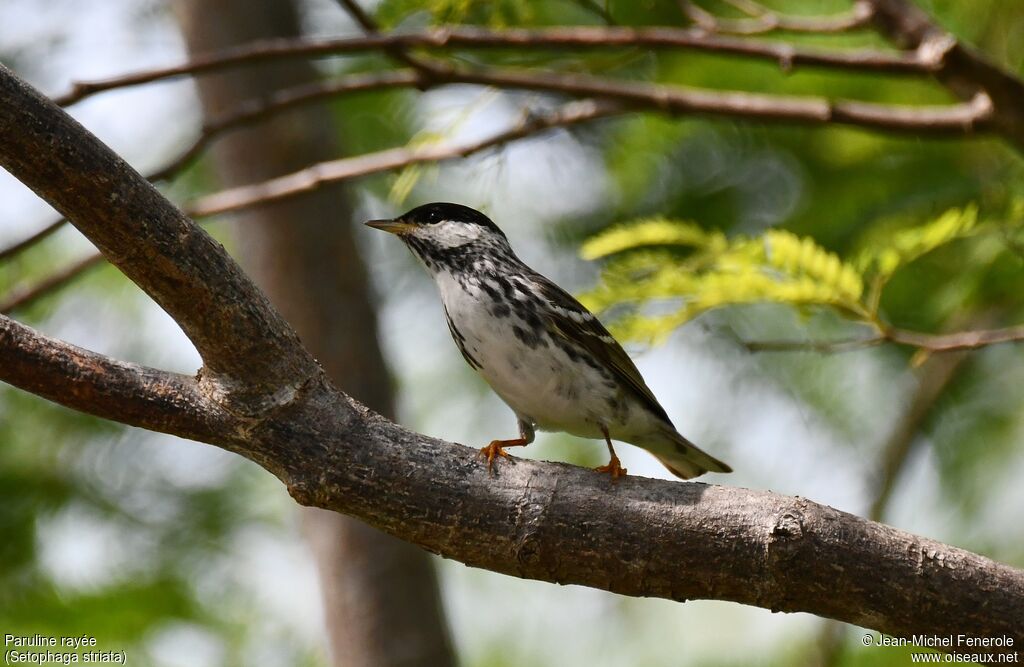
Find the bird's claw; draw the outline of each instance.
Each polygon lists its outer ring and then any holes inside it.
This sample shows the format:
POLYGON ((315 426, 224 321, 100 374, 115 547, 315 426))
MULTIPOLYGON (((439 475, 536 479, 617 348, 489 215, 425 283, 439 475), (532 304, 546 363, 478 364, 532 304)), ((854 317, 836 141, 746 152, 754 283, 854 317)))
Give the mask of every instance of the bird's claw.
POLYGON ((510 456, 503 447, 504 441, 499 440, 495 440, 479 450, 479 455, 486 459, 487 463, 488 473, 493 475, 493 462, 497 457, 510 458, 510 456))
POLYGON ((620 477, 626 476, 627 470, 621 466, 621 463, 617 456, 613 456, 608 464, 600 466, 594 469, 597 472, 610 474, 612 482, 617 482, 620 477))

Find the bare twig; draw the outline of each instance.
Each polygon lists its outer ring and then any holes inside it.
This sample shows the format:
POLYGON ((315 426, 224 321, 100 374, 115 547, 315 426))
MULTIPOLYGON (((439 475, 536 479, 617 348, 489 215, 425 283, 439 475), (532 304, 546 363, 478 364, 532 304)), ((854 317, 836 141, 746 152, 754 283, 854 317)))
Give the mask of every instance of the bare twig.
POLYGON ((974 349, 990 345, 1024 340, 1024 325, 1017 325, 1003 328, 967 331, 945 334, 931 334, 895 329, 891 329, 885 332, 886 338, 895 343, 911 346, 937 353, 974 349))
POLYGON ((175 77, 284 58, 333 56, 366 51, 419 48, 440 49, 465 48, 603 49, 632 47, 697 50, 772 60, 788 68, 799 64, 861 70, 901 73, 929 73, 935 64, 915 53, 857 50, 834 51, 796 46, 782 42, 753 40, 711 35, 701 31, 672 28, 636 28, 579 26, 530 30, 520 29, 491 30, 466 26, 459 26, 404 33, 373 34, 362 37, 333 39, 267 40, 228 49, 178 65, 147 70, 100 80, 75 82, 71 90, 55 99, 58 104, 67 106, 99 92, 138 85, 175 77))
POLYGON ((785 340, 751 341, 742 341, 743 346, 748 350, 754 352, 813 352, 828 354, 860 350, 881 345, 888 340, 883 336, 871 336, 867 337, 859 337, 828 341, 807 341, 785 340))
POLYGON ((466 69, 453 67, 439 73, 446 81, 475 83, 503 88, 518 88, 614 100, 640 108, 677 115, 698 114, 755 120, 805 123, 814 125, 845 124, 893 132, 912 132, 916 134, 961 135, 984 131, 991 112, 991 103, 982 93, 963 105, 911 106, 889 105, 843 100, 832 101, 824 98, 757 94, 732 91, 713 91, 634 81, 625 81, 582 74, 508 70, 493 68, 466 69))
POLYGON ((390 88, 418 86, 424 83, 424 78, 418 72, 403 70, 347 75, 332 81, 311 83, 280 90, 267 98, 249 100, 223 115, 205 123, 199 135, 188 148, 176 158, 157 171, 150 174, 147 178, 153 181, 170 179, 202 152, 212 141, 225 132, 269 117, 289 108, 357 92, 390 88))
MULTIPOLYGON (((281 90, 268 98, 250 100, 238 106, 227 113, 204 124, 199 134, 185 150, 157 170, 145 175, 152 182, 170 180, 190 163, 217 138, 226 132, 264 119, 290 108, 352 93, 398 87, 419 86, 425 80, 420 73, 405 70, 347 75, 331 81, 311 83, 281 90)), ((13 256, 44 240, 66 223, 66 219, 62 218, 51 223, 35 234, 0 251, 0 262, 13 256)), ((19 303, 9 307, 16 308, 23 304, 19 303)), ((70 278, 77 274, 73 272, 65 278, 70 278)), ((0 312, 10 312, 1 308, 0 312)))
POLYGON ((914 347, 932 353, 942 353, 976 349, 996 344, 1024 341, 1024 324, 1002 328, 964 331, 944 334, 932 334, 895 328, 888 328, 875 335, 834 341, 754 341, 744 342, 744 346, 751 351, 767 351, 790 352, 809 351, 825 353, 852 351, 880 345, 887 342, 914 347))
POLYGON ((511 127, 479 140, 464 143, 427 145, 416 147, 402 147, 318 164, 297 172, 256 184, 238 187, 202 197, 186 206, 186 212, 197 217, 215 215, 294 196, 320 188, 326 184, 427 162, 439 162, 467 156, 550 129, 578 124, 622 113, 628 108, 617 102, 585 100, 567 104, 552 112, 538 115, 527 115, 523 120, 511 127))
MULTIPOLYGON (((516 140, 529 137, 545 130, 577 124, 623 112, 624 108, 613 103, 584 102, 569 103, 553 113, 538 115, 527 115, 520 123, 482 139, 468 143, 427 146, 418 148, 402 147, 334 161, 263 183, 236 188, 200 198, 185 207, 186 212, 197 218, 228 212, 302 194, 327 184, 402 168, 415 164, 442 161, 463 157, 516 140)), ((97 252, 33 285, 19 288, 0 305, 0 313, 8 314, 25 307, 67 285, 93 265, 102 261, 104 256, 97 252)))
POLYGON ((987 57, 965 45, 932 21, 929 16, 914 3, 907 0, 864 0, 872 6, 874 23, 885 34, 903 48, 913 49, 925 59, 931 61, 936 78, 962 99, 969 99, 982 90, 993 102, 993 123, 999 133, 1017 145, 1019 151, 1024 145, 1024 80, 990 61, 987 57))
POLYGON ((29 248, 46 239, 63 226, 66 221, 64 218, 59 218, 26 238, 0 250, 0 262, 20 253, 29 248))
MULTIPOLYGON (((363 30, 369 35, 379 35, 379 28, 375 20, 363 10, 356 0, 337 0, 342 7, 363 30)), ((430 64, 425 60, 410 55, 406 49, 400 45, 388 46, 385 50, 393 59, 414 69, 424 75, 429 74, 431 70, 430 64)))
MULTIPOLYGON (((463 144, 397 148, 320 164, 265 182, 236 188, 203 197, 186 207, 187 212, 197 217, 222 213, 298 195, 330 183, 416 164, 458 158, 557 126, 576 124, 638 108, 678 115, 701 114, 773 121, 799 122, 817 125, 840 123, 896 132, 912 132, 916 134, 959 135, 985 131, 990 108, 987 99, 982 93, 969 103, 932 107, 908 107, 810 98, 699 90, 640 82, 624 81, 578 74, 561 74, 491 68, 471 69, 435 65, 428 79, 419 79, 411 72, 349 77, 332 84, 318 84, 298 90, 283 91, 276 101, 256 101, 250 109, 233 113, 204 134, 211 134, 274 112, 285 106, 357 89, 395 85, 474 83, 502 88, 518 88, 597 98, 581 105, 570 105, 568 112, 530 118, 520 124, 479 141, 463 144)), ((172 172, 182 166, 199 149, 190 149, 170 167, 172 172)), ((34 300, 33 290, 29 290, 20 302, 21 306, 34 300)), ((66 271, 60 284, 65 284, 76 274, 66 271)), ((48 285, 45 293, 51 293, 59 284, 48 285)), ((197 145, 210 140, 200 135, 197 145)))
POLYGON ((96 251, 58 271, 50 274, 36 283, 14 287, 0 304, 0 314, 6 315, 28 306, 40 299, 59 290, 68 284, 74 279, 84 274, 91 268, 104 262, 104 256, 96 251))
POLYGON ((719 17, 705 10, 691 0, 679 0, 680 8, 684 15, 702 29, 716 34, 753 35, 777 31, 823 34, 844 32, 865 27, 870 24, 873 13, 871 5, 864 0, 858 0, 849 12, 831 16, 791 16, 772 11, 758 4, 736 2, 735 6, 752 18, 744 19, 730 19, 719 17))

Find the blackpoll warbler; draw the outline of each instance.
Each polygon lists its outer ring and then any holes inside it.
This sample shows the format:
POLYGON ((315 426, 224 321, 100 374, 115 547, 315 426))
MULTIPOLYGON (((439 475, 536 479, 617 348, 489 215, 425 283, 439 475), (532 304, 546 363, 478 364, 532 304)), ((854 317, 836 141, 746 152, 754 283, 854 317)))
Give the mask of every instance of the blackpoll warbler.
POLYGON ((518 416, 519 439, 495 440, 481 450, 490 467, 496 456, 508 457, 503 448, 528 445, 534 440, 535 429, 566 432, 580 437, 605 439, 611 457, 609 463, 596 469, 617 478, 625 473, 611 444, 612 437, 648 450, 676 476, 687 480, 709 471, 731 473, 730 467, 702 451, 678 433, 629 357, 597 319, 573 297, 526 265, 514 254, 504 233, 486 215, 460 204, 436 203, 420 206, 393 220, 374 220, 365 224, 397 235, 421 260, 438 285, 450 333, 465 359, 518 416))

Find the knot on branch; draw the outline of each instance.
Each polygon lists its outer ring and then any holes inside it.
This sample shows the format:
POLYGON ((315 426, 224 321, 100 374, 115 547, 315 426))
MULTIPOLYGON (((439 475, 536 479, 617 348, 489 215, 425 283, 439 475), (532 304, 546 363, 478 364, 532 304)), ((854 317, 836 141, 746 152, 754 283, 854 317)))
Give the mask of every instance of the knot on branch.
POLYGON ((804 535, 804 515, 799 509, 791 508, 782 513, 776 521, 769 535, 767 546, 769 560, 773 562, 785 561, 791 559, 801 547, 804 535))
POLYGON ((322 499, 319 490, 319 485, 314 484, 310 484, 305 480, 297 480, 287 484, 286 488, 289 494, 298 504, 308 507, 322 507, 322 499))

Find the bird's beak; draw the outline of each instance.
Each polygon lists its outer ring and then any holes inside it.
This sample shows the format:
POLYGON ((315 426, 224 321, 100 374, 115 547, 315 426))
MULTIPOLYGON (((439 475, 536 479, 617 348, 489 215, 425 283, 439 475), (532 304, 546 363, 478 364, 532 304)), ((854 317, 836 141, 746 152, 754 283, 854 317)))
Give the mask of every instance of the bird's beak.
POLYGON ((367 226, 394 234, 401 235, 413 229, 414 225, 404 222, 400 219, 389 220, 385 219, 383 220, 370 220, 365 223, 367 226))

